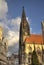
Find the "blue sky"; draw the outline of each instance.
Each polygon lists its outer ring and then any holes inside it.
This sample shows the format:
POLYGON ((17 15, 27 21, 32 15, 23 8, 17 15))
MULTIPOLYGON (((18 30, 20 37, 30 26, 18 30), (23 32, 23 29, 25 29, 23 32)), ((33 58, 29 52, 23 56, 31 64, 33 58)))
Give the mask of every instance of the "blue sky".
POLYGON ((30 22, 30 26, 32 29, 32 33, 34 33, 34 32, 38 34, 42 33, 41 32, 41 21, 44 20, 44 0, 7 0, 8 8, 8 13, 9 17, 7 18, 12 18, 21 17, 22 13, 22 8, 24 5, 26 15, 28 18, 30 22))

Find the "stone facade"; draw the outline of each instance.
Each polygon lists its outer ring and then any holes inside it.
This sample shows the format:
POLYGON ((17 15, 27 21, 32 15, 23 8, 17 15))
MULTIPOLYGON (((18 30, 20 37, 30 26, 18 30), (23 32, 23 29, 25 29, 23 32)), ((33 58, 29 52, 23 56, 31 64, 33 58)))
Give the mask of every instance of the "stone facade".
POLYGON ((4 38, 2 32, 3 34, 3 31, 1 27, 0 28, 0 65, 7 65, 7 59, 6 54, 7 56, 6 52, 7 54, 7 44, 6 46, 7 43, 4 38))
POLYGON ((19 59, 18 60, 18 55, 13 54, 9 57, 7 57, 8 63, 8 65, 18 65, 19 59))

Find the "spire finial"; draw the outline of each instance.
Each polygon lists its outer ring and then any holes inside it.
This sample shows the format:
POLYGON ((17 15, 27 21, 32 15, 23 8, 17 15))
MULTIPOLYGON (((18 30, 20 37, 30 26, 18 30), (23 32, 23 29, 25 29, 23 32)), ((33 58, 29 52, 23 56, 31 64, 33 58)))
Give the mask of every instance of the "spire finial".
POLYGON ((23 8, 24 10, 24 5, 23 8))

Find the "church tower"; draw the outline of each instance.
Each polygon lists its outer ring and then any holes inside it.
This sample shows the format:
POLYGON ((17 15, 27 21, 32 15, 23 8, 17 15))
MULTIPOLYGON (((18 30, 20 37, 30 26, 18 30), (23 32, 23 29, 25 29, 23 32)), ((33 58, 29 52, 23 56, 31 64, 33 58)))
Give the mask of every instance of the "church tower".
POLYGON ((25 13, 24 8, 23 6, 23 8, 21 20, 20 27, 19 40, 19 65, 23 64, 24 65, 25 63, 25 43, 26 37, 30 35, 30 31, 28 22, 27 22, 25 13))

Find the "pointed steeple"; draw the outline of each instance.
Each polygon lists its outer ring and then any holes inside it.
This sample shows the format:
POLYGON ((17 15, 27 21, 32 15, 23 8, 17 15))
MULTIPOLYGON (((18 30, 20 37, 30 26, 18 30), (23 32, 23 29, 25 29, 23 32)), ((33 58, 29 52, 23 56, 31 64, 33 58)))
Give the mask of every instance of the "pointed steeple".
POLYGON ((21 28, 20 32, 21 30, 22 34, 30 35, 30 30, 29 25, 27 21, 25 13, 24 6, 23 7, 22 14, 20 27, 21 28))
POLYGON ((26 19, 25 10, 24 12, 24 7, 23 5, 22 15, 22 19, 26 19))

